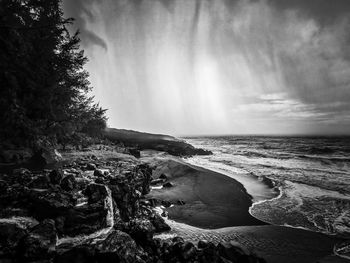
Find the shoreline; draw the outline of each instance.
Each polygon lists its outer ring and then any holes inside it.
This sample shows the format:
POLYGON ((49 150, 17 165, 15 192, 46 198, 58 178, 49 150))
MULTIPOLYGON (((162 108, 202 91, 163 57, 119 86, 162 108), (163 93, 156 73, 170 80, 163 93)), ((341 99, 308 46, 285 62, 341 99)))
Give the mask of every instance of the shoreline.
POLYGON ((167 188, 153 189, 146 197, 166 201, 176 205, 166 208, 171 219, 205 229, 214 229, 226 227, 248 225, 266 225, 267 223, 260 220, 253 216, 249 213, 249 208, 253 204, 251 196, 240 182, 220 173, 201 167, 193 165, 181 160, 171 157, 152 157, 146 162, 150 162, 156 169, 153 175, 156 180, 161 174, 166 175, 167 179, 174 186, 167 188), (179 201, 183 201, 184 205, 178 205, 179 201))
MULTIPOLYGON (((318 232, 308 229, 302 229, 297 227, 282 225, 274 225, 265 222, 251 215, 250 210, 255 204, 251 198, 251 204, 247 209, 247 213, 262 224, 250 224, 234 225, 223 227, 204 227, 199 224, 195 225, 193 220, 189 221, 186 217, 186 213, 182 213, 177 210, 186 209, 185 206, 174 205, 170 208, 158 207, 162 212, 158 211, 161 215, 163 211, 168 211, 168 215, 165 219, 166 223, 171 227, 171 231, 158 235, 157 237, 165 240, 170 239, 174 236, 180 236, 186 240, 195 243, 203 239, 214 243, 227 242, 231 240, 237 241, 258 255, 264 258, 269 262, 273 263, 282 262, 293 263, 300 262, 304 263, 313 262, 326 258, 324 262, 333 262, 327 260, 336 260, 340 259, 334 254, 334 246, 343 240, 341 237, 318 232), (179 207, 176 211, 178 214, 172 212, 173 207, 179 207)), ((176 162, 180 165, 206 171, 211 175, 217 175, 218 173, 207 168, 189 164, 183 160, 163 155, 149 157, 147 161, 156 166, 156 179, 164 171, 179 173, 176 168, 178 165, 172 166, 171 163, 176 162)), ((169 197, 167 192, 174 190, 171 188, 153 188, 149 196, 152 198, 164 198, 169 197)), ((251 197, 242 183, 231 177, 224 174, 220 174, 228 180, 238 183, 243 191, 240 193, 251 197)), ((280 189, 279 194, 271 199, 273 199, 279 198, 283 193, 280 189)), ((171 183, 175 178, 169 176, 168 179, 171 183)), ((264 202, 270 199, 256 202, 264 202)), ((175 184, 174 188, 180 186, 175 184)), ((187 174, 181 176, 191 176, 187 174)))
MULTIPOLYGON (((216 172, 214 173, 219 173, 226 176, 231 179, 239 182, 245 190, 247 194, 251 197, 252 204, 247 211, 251 214, 250 215, 257 219, 266 223, 267 224, 273 224, 269 222, 267 222, 259 218, 258 218, 251 213, 251 210, 255 205, 263 203, 269 201, 276 200, 282 197, 283 195, 283 191, 281 186, 277 186, 271 187, 268 183, 259 181, 259 178, 255 175, 253 175, 259 183, 266 186, 270 189, 274 190, 276 193, 276 195, 270 198, 254 201, 254 197, 248 191, 248 190, 245 185, 244 182, 240 181, 241 180, 236 177, 230 176, 227 172, 221 171, 219 170, 221 169, 212 169, 211 167, 207 167, 203 165, 190 163, 186 159, 182 159, 185 163, 211 171, 216 172)), ((272 179, 267 177, 268 180, 275 184, 275 183, 272 179)))
MULTIPOLYGON (((252 198, 252 204, 249 208, 248 211, 250 215, 258 220, 263 222, 269 225, 275 226, 286 227, 294 229, 300 229, 314 233, 320 233, 328 236, 343 239, 345 237, 340 234, 335 233, 331 233, 324 231, 316 231, 312 229, 302 226, 296 226, 285 224, 282 225, 278 224, 274 224, 270 222, 265 221, 262 219, 257 217, 251 213, 251 211, 255 205, 256 205, 271 201, 276 200, 283 197, 284 192, 283 191, 282 186, 276 186, 270 189, 274 189, 278 194, 277 195, 269 199, 260 200, 254 202, 253 197, 252 198)), ((224 175, 233 180, 235 180, 242 184, 242 185, 245 189, 248 195, 252 196, 247 190, 244 185, 244 183, 239 181, 239 179, 234 178, 224 172, 223 172, 218 169, 212 170, 211 168, 196 164, 188 163, 189 164, 195 166, 218 173, 224 175)), ((259 182, 261 183, 269 187, 269 185, 263 182, 259 182)), ((267 178, 270 180, 274 183, 273 179, 267 178)), ((187 163, 186 160, 182 160, 186 163, 187 163)), ((258 181, 258 177, 254 175, 257 179, 258 181)))
MULTIPOLYGON (((249 208, 249 214, 255 218, 267 224, 276 226, 287 227, 297 229, 301 229, 312 232, 317 233, 321 233, 329 236, 336 237, 342 239, 347 239, 349 236, 345 236, 341 233, 331 233, 326 231, 322 231, 322 229, 317 230, 303 226, 299 225, 280 224, 276 224, 265 220, 258 217, 252 214, 252 209, 257 205, 267 202, 273 201, 282 198, 284 193, 282 185, 277 185, 275 181, 269 177, 265 177, 274 185, 273 187, 268 183, 264 181, 260 181, 256 175, 253 175, 256 179, 258 183, 262 184, 272 189, 276 192, 275 196, 271 198, 255 201, 253 197, 247 189, 246 190, 248 194, 252 196, 252 204, 249 208)), ((240 181, 239 176, 233 177, 229 172, 208 166, 208 167, 202 164, 198 164, 194 162, 189 162, 189 164, 196 166, 222 174, 230 178, 239 182, 246 188, 246 186, 244 181, 240 181)), ((187 158, 182 161, 187 163, 187 158)))

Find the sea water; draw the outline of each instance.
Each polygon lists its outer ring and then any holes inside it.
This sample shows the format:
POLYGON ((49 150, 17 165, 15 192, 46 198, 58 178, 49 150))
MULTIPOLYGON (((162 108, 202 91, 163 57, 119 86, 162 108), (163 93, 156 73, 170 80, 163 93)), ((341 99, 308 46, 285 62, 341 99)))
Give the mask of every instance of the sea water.
POLYGON ((185 138, 185 140, 196 147, 212 150, 213 155, 203 156, 194 156, 185 160, 190 163, 223 173, 241 182, 252 197, 253 204, 249 212, 257 218, 272 224, 303 228, 315 231, 350 237, 350 137, 287 137, 277 136, 273 137, 267 136, 226 136, 222 137, 197 137, 185 138))

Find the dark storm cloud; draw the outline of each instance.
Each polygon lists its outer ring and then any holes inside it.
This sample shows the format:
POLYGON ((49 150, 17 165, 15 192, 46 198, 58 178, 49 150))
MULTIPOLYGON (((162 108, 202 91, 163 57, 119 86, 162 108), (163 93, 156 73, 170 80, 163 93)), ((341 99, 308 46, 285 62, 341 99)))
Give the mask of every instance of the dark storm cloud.
POLYGON ((303 11, 304 15, 312 17, 318 20, 321 24, 333 22, 339 18, 339 16, 350 15, 350 0, 269 0, 268 2, 279 8, 283 10, 288 9, 297 9, 303 11))
MULTIPOLYGON (((90 30, 87 26, 87 21, 94 21, 96 18, 91 9, 93 4, 102 5, 106 4, 101 0, 63 0, 63 6, 66 17, 70 17, 75 18, 74 27, 80 31, 80 36, 83 41, 83 45, 97 45, 107 50, 107 44, 105 40, 100 36, 94 32, 90 30)), ((175 4, 175 0, 155 0, 161 3, 168 12, 173 12, 175 4)), ((118 15, 118 7, 121 1, 117 0, 111 4, 110 8, 114 10, 116 15, 118 15)), ((134 5, 136 7, 141 6, 144 0, 129 0, 125 2, 127 2, 134 5)), ((105 21, 108 22, 110 18, 105 16, 105 21)), ((199 2, 202 0, 198 0, 199 2)))
POLYGON ((80 31, 80 36, 83 41, 84 46, 90 44, 97 45, 107 50, 107 45, 105 41, 99 36, 90 30, 87 26, 87 20, 93 21, 95 19, 94 15, 91 11, 91 6, 93 2, 102 2, 99 0, 64 0, 63 3, 64 12, 66 17, 70 17, 75 18, 74 27, 80 31))
MULTIPOLYGON (((76 18, 75 27, 81 31, 82 42, 89 54, 91 74, 96 85, 101 87, 101 99, 106 101, 113 96, 105 96, 107 87, 116 88, 115 96, 108 106, 116 124, 139 129, 143 119, 153 120, 143 125, 156 129, 171 125, 162 116, 172 116, 173 124, 190 123, 187 130, 206 127, 208 120, 223 120, 214 132, 222 132, 221 127, 231 127, 226 120, 233 116, 243 128, 246 124, 252 132, 260 130, 248 121, 251 115, 263 120, 268 116, 276 118, 263 128, 277 126, 281 123, 288 124, 288 119, 298 120, 295 131, 302 131, 306 122, 316 124, 311 130, 318 131, 317 122, 341 125, 345 121, 350 133, 350 104, 350 7, 350 0, 125 0, 63 0, 66 16, 76 18), (149 103, 156 100, 169 102, 158 106, 149 103), (133 109, 131 113, 122 114, 128 107, 133 109), (203 120, 201 124, 192 124, 192 120, 203 120), (208 114, 207 103, 212 103, 212 108, 208 114), (192 97, 196 97, 197 104, 194 108, 192 97), (90 48, 93 44, 104 48, 90 48), (191 105, 191 110, 186 111, 186 105, 191 105), (271 97, 279 100, 270 101, 271 97), (186 92, 181 87, 187 87, 186 92)), ((108 94, 114 94, 112 89, 108 94)))

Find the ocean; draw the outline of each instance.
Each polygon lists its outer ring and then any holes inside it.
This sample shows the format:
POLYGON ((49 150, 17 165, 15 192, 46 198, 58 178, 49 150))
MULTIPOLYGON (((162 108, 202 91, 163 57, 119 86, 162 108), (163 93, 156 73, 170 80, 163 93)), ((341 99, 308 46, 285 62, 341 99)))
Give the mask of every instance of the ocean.
POLYGON ((194 156, 185 160, 191 164, 204 167, 222 173, 235 179, 242 183, 253 199, 253 203, 249 213, 261 220, 273 224, 301 228, 324 233, 350 237, 350 137, 320 137, 244 136, 225 136, 223 137, 199 137, 183 138, 189 143, 197 147, 213 151, 213 155, 207 156, 194 156))

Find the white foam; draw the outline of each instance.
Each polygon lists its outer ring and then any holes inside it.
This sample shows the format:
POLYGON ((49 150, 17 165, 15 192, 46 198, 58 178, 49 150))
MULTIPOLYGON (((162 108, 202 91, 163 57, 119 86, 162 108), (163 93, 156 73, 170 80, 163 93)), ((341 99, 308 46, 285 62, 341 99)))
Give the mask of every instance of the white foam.
POLYGON ((325 197, 331 197, 337 199, 343 199, 350 200, 350 195, 340 193, 337 191, 324 189, 316 186, 313 186, 301 183, 297 183, 286 180, 285 183, 285 190, 288 196, 295 198, 298 198, 302 196, 310 198, 325 197))
POLYGON ((161 186, 151 186, 151 190, 158 190, 163 188, 162 184, 161 186))

